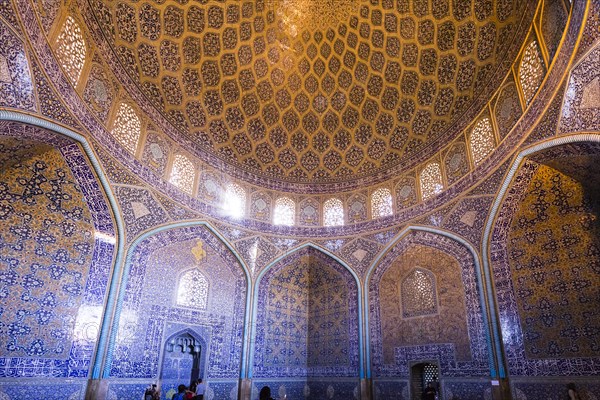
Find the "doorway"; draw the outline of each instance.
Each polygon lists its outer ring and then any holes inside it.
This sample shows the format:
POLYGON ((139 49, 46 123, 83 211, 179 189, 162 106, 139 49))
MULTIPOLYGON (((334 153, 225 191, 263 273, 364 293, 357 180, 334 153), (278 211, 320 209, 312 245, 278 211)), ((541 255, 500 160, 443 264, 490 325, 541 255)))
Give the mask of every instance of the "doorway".
POLYGON ((188 331, 184 331, 174 335, 166 341, 163 354, 163 358, 161 372, 161 391, 163 395, 173 391, 176 392, 179 385, 183 384, 189 387, 191 383, 203 377, 204 363, 206 356, 206 347, 205 342, 188 331))
POLYGON ((435 399, 441 399, 439 380, 439 367, 437 363, 431 362, 419 362, 412 365, 410 376, 411 396, 411 400, 422 400, 425 389, 430 385, 435 389, 435 399))

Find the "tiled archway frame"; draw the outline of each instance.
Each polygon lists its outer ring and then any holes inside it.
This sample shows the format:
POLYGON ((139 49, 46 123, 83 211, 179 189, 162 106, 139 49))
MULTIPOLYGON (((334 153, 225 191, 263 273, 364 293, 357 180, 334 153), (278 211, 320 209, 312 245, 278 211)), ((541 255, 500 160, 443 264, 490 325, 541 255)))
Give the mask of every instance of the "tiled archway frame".
MULTIPOLYGON (((173 233, 177 230, 185 229, 192 230, 195 228, 204 228, 207 232, 207 236, 211 235, 215 242, 219 244, 230 253, 230 258, 236 260, 242 268, 243 277, 246 281, 246 296, 244 310, 243 326, 247 328, 250 308, 251 279, 249 269, 240 256, 221 234, 211 225, 207 222, 203 221, 185 221, 171 224, 169 224, 157 227, 138 236, 131 244, 127 250, 125 258, 121 284, 119 293, 116 300, 114 321, 119 321, 125 300, 127 288, 127 284, 136 253, 141 244, 150 239, 155 238, 162 234, 169 234, 173 233)), ((103 378, 108 378, 111 374, 111 366, 114 356, 119 328, 118 323, 115 323, 111 328, 106 360, 102 373, 103 378)), ((246 376, 247 354, 246 348, 248 341, 248 329, 244 329, 241 352, 240 373, 241 380, 246 376)), ((193 238, 188 233, 187 239, 193 238)))
MULTIPOLYGON (((101 366, 104 360, 112 313, 115 302, 119 279, 121 275, 121 264, 124 246, 124 227, 117 204, 107 179, 88 141, 81 135, 64 127, 34 116, 13 111, 0 110, 0 122, 17 123, 28 125, 50 131, 58 136, 69 138, 80 146, 99 182, 99 190, 84 194, 92 201, 97 201, 97 211, 93 214, 98 214, 104 205, 108 215, 94 215, 94 223, 97 230, 105 234, 103 239, 96 239, 96 248, 100 241, 109 238, 109 242, 115 239, 114 243, 110 244, 111 249, 105 249, 113 252, 113 262, 110 266, 110 271, 105 280, 107 285, 110 282, 106 296, 106 301, 100 327, 100 332, 94 358, 92 362, 91 375, 88 370, 88 378, 99 379, 101 366)), ((81 149, 76 149, 72 155, 76 157, 81 155, 81 149)), ((88 188, 84 188, 84 190, 96 189, 93 184, 88 188)), ((80 172, 85 174, 85 170, 80 172)))
MULTIPOLYGON (((505 242, 510 223, 517 207, 518 195, 525 189, 523 185, 529 184, 529 179, 521 179, 524 173, 523 168, 528 158, 547 150, 558 150, 561 146, 593 144, 600 145, 600 133, 578 133, 542 142, 522 150, 514 160, 495 199, 484 229, 482 254, 484 279, 490 291, 494 290, 498 299, 504 299, 496 303, 499 313, 507 312, 513 315, 519 314, 512 294, 513 290, 512 283, 495 288, 493 264, 495 269, 507 269, 507 261, 505 256, 506 246, 505 242)), ((507 358, 505 367, 510 370, 511 375, 529 375, 527 371, 535 370, 535 375, 578 375, 586 373, 598 373, 597 362, 592 359, 572 358, 574 359, 546 359, 541 362, 534 360, 519 359, 513 366, 507 358)), ((517 332, 518 339, 510 353, 523 352, 523 343, 520 336, 517 332)))
MULTIPOLYGON (((496 346, 496 335, 490 332, 489 316, 489 305, 486 299, 486 292, 481 275, 479 255, 474 247, 465 239, 452 233, 438 229, 420 226, 408 226, 381 252, 379 257, 375 260, 367 272, 364 289, 366 293, 364 297, 365 309, 371 311, 366 321, 366 343, 379 343, 378 326, 369 326, 373 323, 371 314, 373 305, 379 304, 379 300, 371 289, 371 282, 382 274, 397 257, 406 251, 411 244, 430 246, 446 253, 457 260, 461 266, 465 291, 468 320, 472 321, 479 320, 478 324, 469 324, 467 328, 471 339, 472 354, 477 354, 473 364, 467 363, 460 363, 455 371, 447 370, 446 374, 451 377, 455 373, 460 375, 465 368, 471 368, 473 376, 487 376, 488 370, 491 377, 498 377, 496 346), (487 361, 487 369, 480 369, 487 361)), ((373 359, 381 356, 371 354, 371 346, 367 346, 368 378, 372 378, 373 359)), ((432 348, 432 352, 440 350, 432 348)), ((396 376, 401 371, 395 371, 396 376)), ((444 362, 449 360, 439 360, 444 362)))
MULTIPOLYGON (((356 285, 357 293, 357 304, 358 310, 357 314, 358 320, 358 340, 359 378, 364 380, 365 376, 364 365, 365 365, 364 350, 364 327, 362 322, 364 318, 363 306, 361 298, 362 292, 362 287, 360 279, 350 266, 341 259, 329 251, 319 246, 312 243, 305 243, 300 246, 289 251, 274 260, 260 272, 256 279, 253 289, 253 298, 252 302, 253 310, 253 318, 255 318, 258 305, 259 297, 258 289, 262 281, 272 268, 277 267, 281 262, 303 250, 309 249, 313 249, 334 261, 351 275, 356 285)), ((252 379, 252 367, 254 360, 253 354, 254 354, 256 338, 256 328, 253 323, 251 327, 252 330, 250 338, 250 355, 248 359, 248 378, 252 379)))

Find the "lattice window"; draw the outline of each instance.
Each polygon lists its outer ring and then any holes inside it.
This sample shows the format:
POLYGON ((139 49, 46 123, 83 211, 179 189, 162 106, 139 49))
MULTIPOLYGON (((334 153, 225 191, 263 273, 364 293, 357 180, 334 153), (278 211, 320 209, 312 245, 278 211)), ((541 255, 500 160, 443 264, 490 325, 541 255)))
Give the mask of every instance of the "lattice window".
POLYGON ((401 297, 403 317, 407 318, 411 317, 435 314, 437 313, 437 307, 435 281, 433 274, 428 271, 420 269, 415 269, 401 282, 401 297))
POLYGON ((490 119, 487 116, 478 121, 471 133, 469 142, 474 163, 477 165, 493 151, 495 147, 495 142, 493 130, 490 119))
POLYGON ((422 196, 422 199, 425 200, 439 193, 443 190, 443 185, 441 169, 439 162, 432 162, 425 167, 422 171, 420 177, 420 184, 422 196))
POLYGON ((132 107, 125 103, 121 103, 114 124, 112 132, 113 135, 122 146, 129 152, 134 155, 136 151, 141 132, 141 123, 140 119, 132 107))
POLYGON ((545 74, 545 68, 543 58, 538 44, 536 40, 532 40, 525 49, 521 62, 519 70, 519 78, 522 90, 527 104, 529 104, 543 81, 545 74))
POLYGON ((393 212, 392 207, 392 196, 391 191, 387 188, 380 188, 371 194, 371 204, 372 214, 373 218, 377 218, 392 215, 393 212))
POLYGON ((336 198, 332 198, 325 201, 323 206, 324 224, 326 226, 339 226, 344 225, 344 210, 342 201, 336 198))
POLYGON ((428 383, 431 382, 437 382, 438 380, 438 369, 437 365, 429 364, 428 364, 424 366, 423 374, 424 380, 424 381, 428 383))
POLYGON ((176 154, 174 158, 169 181, 171 183, 189 194, 193 194, 193 189, 195 177, 195 171, 194 164, 184 155, 176 154))
POLYGON ((276 200, 275 204, 273 222, 277 225, 282 225, 293 226, 295 221, 295 205, 294 201, 287 197, 281 197, 276 200))
POLYGON ((245 213, 246 201, 246 191, 239 185, 235 183, 231 183, 227 185, 225 199, 225 203, 224 207, 228 214, 234 217, 239 218, 243 217, 245 213))
POLYGON ((78 82, 85 62, 86 52, 86 45, 83 36, 82 31, 80 27, 73 17, 68 16, 58 36, 57 41, 58 45, 56 49, 56 55, 61 65, 75 86, 78 82))
POLYGON ((177 296, 177 305, 187 307, 202 309, 206 309, 208 301, 208 297, 209 283, 207 279, 201 271, 197 269, 192 269, 182 275, 179 281, 177 296))

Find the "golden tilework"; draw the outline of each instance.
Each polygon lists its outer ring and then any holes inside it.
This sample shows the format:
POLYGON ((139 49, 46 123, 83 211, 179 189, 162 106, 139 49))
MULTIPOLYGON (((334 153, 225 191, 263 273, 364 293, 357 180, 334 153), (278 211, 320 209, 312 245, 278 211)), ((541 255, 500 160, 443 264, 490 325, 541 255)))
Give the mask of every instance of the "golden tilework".
POLYGON ((454 343, 458 360, 471 360, 469 336, 466 320, 466 312, 464 287, 461 278, 461 269, 457 260, 441 251, 428 247, 419 245, 412 247, 396 259, 382 277, 380 284, 381 329, 382 335, 384 359, 386 364, 394 363, 394 351, 395 347, 421 345, 436 343, 454 343), (432 298, 423 313, 428 315, 405 318, 403 313, 401 288, 406 279, 414 275, 415 267, 425 270, 433 275, 435 280, 437 300, 437 313, 435 313, 435 300, 432 298))
POLYGON ((579 181, 542 164, 535 173, 512 221, 507 245, 512 278, 520 317, 526 356, 531 359, 582 357, 597 357, 600 353, 598 345, 600 313, 598 309, 598 289, 600 285, 600 233, 597 220, 598 212, 586 199, 585 191, 579 181))
POLYGON ((327 183, 366 175, 398 165, 403 158, 412 156, 441 134, 474 103, 478 93, 487 85, 513 40, 524 2, 508 1, 442 1, 288 0, 169 2, 110 1, 90 0, 103 31, 124 69, 154 106, 176 127, 205 149, 235 166, 253 174, 294 182, 327 183))
POLYGON ((94 227, 85 200, 60 152, 45 145, 23 146, 11 138, 0 142, 1 148, 14 156, 12 164, 4 164, 0 172, 0 220, 3 227, 0 236, 0 280, 2 284, 0 322, 2 333, 0 337, 0 354, 11 357, 32 356, 48 358, 65 358, 73 341, 77 339, 74 327, 77 310, 72 310, 81 303, 92 256, 94 227))

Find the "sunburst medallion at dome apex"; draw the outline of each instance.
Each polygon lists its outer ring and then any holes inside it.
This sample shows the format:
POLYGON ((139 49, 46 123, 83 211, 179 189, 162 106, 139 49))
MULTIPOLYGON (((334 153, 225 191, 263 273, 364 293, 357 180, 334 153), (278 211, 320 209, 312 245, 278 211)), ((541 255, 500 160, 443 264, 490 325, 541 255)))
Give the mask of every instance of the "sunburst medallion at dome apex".
POLYGON ((145 95, 178 129, 190 136, 199 147, 215 154, 234 166, 271 179, 294 182, 325 183, 365 176, 396 166, 445 132, 475 100, 501 61, 515 37, 524 2, 513 0, 396 0, 377 0, 171 1, 128 1, 91 0, 96 16, 122 64, 145 95))

